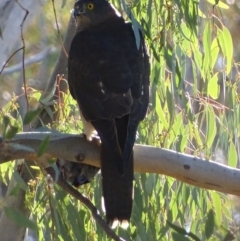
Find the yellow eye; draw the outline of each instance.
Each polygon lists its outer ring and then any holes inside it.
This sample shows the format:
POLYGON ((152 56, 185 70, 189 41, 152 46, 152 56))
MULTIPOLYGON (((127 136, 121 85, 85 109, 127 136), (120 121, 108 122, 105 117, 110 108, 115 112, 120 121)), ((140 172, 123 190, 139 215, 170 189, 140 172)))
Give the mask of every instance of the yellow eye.
POLYGON ((87 7, 89 10, 93 10, 94 6, 94 4, 93 3, 89 3, 88 2, 87 7))

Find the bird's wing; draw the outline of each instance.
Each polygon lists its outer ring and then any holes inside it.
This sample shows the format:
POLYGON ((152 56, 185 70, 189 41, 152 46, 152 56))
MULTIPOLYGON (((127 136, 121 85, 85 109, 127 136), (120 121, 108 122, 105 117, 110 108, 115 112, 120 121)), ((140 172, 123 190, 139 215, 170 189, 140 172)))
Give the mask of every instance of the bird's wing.
POLYGON ((103 33, 98 32, 93 34, 89 31, 85 31, 82 33, 77 34, 73 40, 69 55, 68 78, 70 89, 72 94, 80 103, 80 107, 85 118, 90 121, 97 119, 109 119, 122 116, 126 114, 130 113, 130 108, 132 104, 131 86, 133 85, 133 80, 131 71, 126 60, 127 57, 118 43, 115 43, 111 36, 107 36, 103 33))

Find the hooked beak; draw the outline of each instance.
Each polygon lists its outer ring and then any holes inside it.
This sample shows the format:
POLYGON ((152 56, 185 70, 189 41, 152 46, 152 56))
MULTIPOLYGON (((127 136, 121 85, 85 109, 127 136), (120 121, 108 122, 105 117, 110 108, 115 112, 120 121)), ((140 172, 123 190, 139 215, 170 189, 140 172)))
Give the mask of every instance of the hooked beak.
POLYGON ((81 15, 85 13, 85 10, 83 5, 82 7, 78 7, 71 10, 71 13, 74 18, 76 18, 76 17, 81 15))

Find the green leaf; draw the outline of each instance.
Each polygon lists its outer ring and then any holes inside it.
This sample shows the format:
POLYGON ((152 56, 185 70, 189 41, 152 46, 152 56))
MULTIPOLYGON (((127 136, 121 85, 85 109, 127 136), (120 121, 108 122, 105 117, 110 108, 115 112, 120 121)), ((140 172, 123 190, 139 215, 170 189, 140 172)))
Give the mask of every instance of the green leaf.
POLYGON ((40 170, 40 167, 38 166, 31 165, 31 167, 30 165, 31 169, 38 170, 40 170))
POLYGON ((203 37, 204 54, 203 65, 203 80, 208 79, 209 73, 209 67, 211 63, 211 22, 208 22, 204 30, 203 37))
POLYGON ((174 106, 175 108, 174 104, 173 95, 170 91, 168 87, 166 93, 167 99, 167 103, 170 119, 170 123, 169 123, 171 126, 175 117, 175 110, 174 106))
POLYGON ((38 108, 38 109, 31 111, 27 112, 24 118, 23 123, 25 125, 26 125, 30 123, 41 113, 42 109, 43 108, 38 108))
POLYGON ((191 45, 189 45, 189 41, 192 35, 191 31, 190 30, 184 22, 182 22, 181 25, 181 30, 183 34, 183 35, 187 36, 180 42, 181 46, 181 47, 187 56, 190 58, 192 57, 192 52, 191 45))
POLYGON ((169 124, 166 119, 166 117, 161 105, 160 100, 157 93, 156 94, 156 105, 155 109, 157 114, 160 121, 163 125, 165 129, 168 129, 169 125, 169 124))
POLYGON ((218 42, 222 52, 222 53, 225 58, 227 54, 227 47, 225 43, 224 38, 223 31, 219 28, 217 28, 217 34, 218 34, 217 36, 218 42))
POLYGON ((122 5, 124 10, 129 18, 131 19, 132 23, 133 30, 136 42, 137 48, 138 50, 140 46, 140 39, 139 26, 140 26, 139 24, 132 13, 131 10, 126 4, 124 0, 121 0, 122 5))
POLYGON ((9 125, 9 127, 6 132, 5 137, 7 139, 11 139, 16 135, 19 130, 19 128, 20 127, 16 126, 9 125))
POLYGON ((231 141, 230 140, 228 155, 228 165, 234 168, 236 168, 237 167, 238 159, 237 151, 235 146, 233 142, 231 141))
POLYGON ((22 178, 16 170, 14 173, 13 171, 13 176, 16 181, 18 186, 20 186, 25 192, 28 188, 28 187, 24 180, 22 178))
MULTIPOLYGON (((56 79, 53 85, 52 84, 52 89, 48 92, 46 93, 45 91, 41 96, 39 102, 43 104, 44 105, 49 105, 51 104, 52 106, 52 100, 49 104, 49 101, 53 99, 56 89, 57 83, 57 77, 56 79)), ((67 0, 63 0, 63 2, 65 1, 67 0)))
POLYGON ((213 42, 212 40, 211 49, 211 68, 212 70, 215 65, 217 58, 218 58, 220 49, 218 43, 217 38, 214 38, 213 42))
POLYGON ((137 207, 137 210, 134 210, 138 213, 142 211, 140 210, 143 210, 143 202, 142 193, 140 188, 139 186, 141 185, 135 185, 134 192, 134 199, 135 205, 133 205, 137 207))
POLYGON ((213 206, 215 213, 215 223, 219 225, 222 223, 222 216, 221 199, 218 193, 216 192, 212 192, 211 194, 212 198, 213 206))
POLYGON ((182 202, 183 206, 186 206, 189 198, 190 196, 190 190, 189 186, 184 183, 183 182, 182 191, 182 202))
POLYGON ((214 229, 215 224, 214 219, 214 213, 212 209, 210 209, 207 215, 207 219, 205 225, 205 234, 207 239, 208 239, 212 236, 214 229))
POLYGON ((66 0, 62 0, 61 9, 62 7, 63 9, 66 4, 66 0))
POLYGON ((209 149, 212 145, 217 132, 216 124, 215 119, 215 115, 213 110, 211 106, 209 106, 206 113, 207 115, 207 125, 206 142, 207 146, 209 149))
POLYGON ((214 99, 216 100, 219 96, 220 92, 220 87, 218 83, 218 73, 215 73, 211 78, 208 83, 208 89, 207 87, 208 95, 209 95, 214 99))
POLYGON ((231 35, 229 31, 226 27, 223 26, 223 30, 222 30, 218 28, 218 36, 217 36, 219 44, 221 48, 223 56, 224 56, 224 60, 226 61, 226 74, 229 74, 231 70, 232 66, 233 50, 233 44, 231 35))
POLYGON ((199 131, 201 131, 199 128, 198 124, 196 123, 194 123, 193 126, 194 137, 198 145, 199 146, 203 146, 202 139, 201 139, 199 131))
POLYGON ((10 117, 5 115, 4 114, 3 119, 4 127, 6 128, 10 123, 10 117))
POLYGON ((226 54, 227 68, 226 73, 229 74, 231 70, 232 66, 233 52, 233 44, 231 35, 228 29, 224 26, 223 27, 223 33, 222 31, 223 35, 224 41, 226 48, 227 49, 226 54))
POLYGON ((18 225, 22 227, 29 228, 33 230, 37 231, 37 227, 35 223, 30 220, 25 216, 21 213, 13 208, 8 207, 4 207, 3 209, 7 217, 18 225))
POLYGON ((178 113, 174 119, 174 122, 172 128, 172 129, 174 133, 175 138, 179 133, 180 132, 180 128, 183 124, 183 116, 181 112, 179 114, 178 113))
POLYGON ((188 135, 189 131, 189 127, 187 126, 186 126, 183 131, 182 135, 180 135, 180 152, 184 152, 185 148, 187 147, 188 137, 189 137, 188 135))
POLYGON ((40 144, 37 155, 39 157, 43 155, 46 151, 47 150, 50 138, 50 137, 48 134, 40 144))
POLYGON ((53 112, 51 107, 50 106, 46 106, 45 109, 45 110, 48 114, 51 119, 52 121, 53 119, 53 112))
POLYGON ((220 8, 225 9, 229 9, 229 6, 221 1, 219 0, 207 0, 208 2, 214 5, 216 5, 220 8))
POLYGON ((145 189, 148 195, 150 195, 152 193, 155 181, 154 183, 154 176, 151 174, 149 174, 146 180, 145 185, 145 189))

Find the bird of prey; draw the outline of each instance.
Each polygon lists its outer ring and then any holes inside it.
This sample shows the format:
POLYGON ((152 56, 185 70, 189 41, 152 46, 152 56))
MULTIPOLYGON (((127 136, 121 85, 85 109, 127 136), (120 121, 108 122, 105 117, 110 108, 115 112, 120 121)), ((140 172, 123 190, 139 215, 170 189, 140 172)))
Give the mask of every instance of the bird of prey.
POLYGON ((150 69, 148 56, 142 33, 139 29, 140 43, 138 48, 132 24, 126 22, 123 18, 107 0, 79 0, 75 4, 72 12, 76 23, 76 33, 72 41, 69 52, 68 67, 68 80, 70 93, 77 102, 79 106, 81 116, 87 138, 90 139, 92 132, 96 129, 101 141, 101 151, 100 158, 102 181, 102 189, 106 215, 106 221, 112 227, 119 223, 123 227, 127 227, 130 219, 133 199, 133 146, 135 141, 138 124, 145 117, 148 105, 149 93, 149 77, 150 69))

